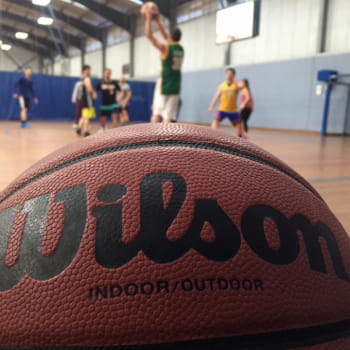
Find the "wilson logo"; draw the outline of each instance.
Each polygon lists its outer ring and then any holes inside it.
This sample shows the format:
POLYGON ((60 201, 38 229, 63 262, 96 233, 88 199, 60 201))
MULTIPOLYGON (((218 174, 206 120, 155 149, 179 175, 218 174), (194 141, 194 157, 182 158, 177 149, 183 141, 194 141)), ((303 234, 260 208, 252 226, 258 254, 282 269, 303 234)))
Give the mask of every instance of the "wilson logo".
MULTIPOLYGON (((140 207, 141 228, 139 233, 134 240, 128 243, 123 243, 123 200, 127 193, 127 188, 120 184, 112 184, 101 189, 98 194, 98 199, 102 204, 91 209, 96 223, 96 244, 95 249, 96 261, 105 268, 116 269, 128 263, 141 251, 151 260, 159 264, 170 263, 180 258, 191 249, 209 260, 223 262, 231 259, 239 253, 242 237, 254 253, 265 262, 275 265, 287 265, 293 263, 298 257, 300 250, 300 240, 304 241, 310 269, 320 273, 328 273, 320 242, 321 238, 326 243, 335 273, 342 280, 349 281, 336 239, 330 229, 322 223, 313 224, 304 216, 298 213, 289 219, 276 209, 265 205, 255 205, 246 209, 241 218, 241 227, 240 231, 215 199, 203 199, 199 198, 195 200, 191 223, 180 239, 172 241, 167 238, 167 231, 181 211, 187 195, 187 186, 185 181, 179 174, 162 172, 152 174, 144 178, 140 185, 141 202, 140 207), (266 219, 272 220, 276 225, 279 235, 280 244, 278 249, 271 248, 266 237, 264 225, 266 219), (205 241, 200 237, 205 223, 210 224, 215 234, 215 238, 212 242, 205 241), (163 189, 166 183, 172 183, 172 192, 165 206, 163 189)), ((26 274, 36 280, 48 280, 58 275, 71 264, 79 249, 88 218, 87 197, 86 187, 82 185, 62 190, 55 194, 48 194, 26 201, 23 206, 15 206, 0 213, 0 291, 11 290, 26 274), (62 210, 54 212, 60 213, 55 220, 61 222, 63 227, 59 241, 51 253, 46 255, 42 253, 43 240, 45 236, 45 227, 51 206, 60 206, 62 210), (18 217, 25 217, 18 256, 12 264, 6 264, 6 257, 13 227, 17 225, 18 217)))

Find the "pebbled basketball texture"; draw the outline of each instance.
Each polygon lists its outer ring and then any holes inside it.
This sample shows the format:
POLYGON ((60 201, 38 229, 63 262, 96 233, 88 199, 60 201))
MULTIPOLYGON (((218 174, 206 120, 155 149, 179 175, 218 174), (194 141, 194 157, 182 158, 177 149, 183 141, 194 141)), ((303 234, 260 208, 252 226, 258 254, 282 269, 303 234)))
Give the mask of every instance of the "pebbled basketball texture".
POLYGON ((253 144, 204 127, 177 124, 173 125, 140 125, 121 128, 71 144, 43 159, 20 176, 0 194, 0 347, 34 348, 41 347, 85 347, 128 349, 290 349, 295 348, 315 350, 332 349, 350 349, 350 284, 349 280, 350 256, 349 237, 323 200, 306 181, 278 159, 253 144))

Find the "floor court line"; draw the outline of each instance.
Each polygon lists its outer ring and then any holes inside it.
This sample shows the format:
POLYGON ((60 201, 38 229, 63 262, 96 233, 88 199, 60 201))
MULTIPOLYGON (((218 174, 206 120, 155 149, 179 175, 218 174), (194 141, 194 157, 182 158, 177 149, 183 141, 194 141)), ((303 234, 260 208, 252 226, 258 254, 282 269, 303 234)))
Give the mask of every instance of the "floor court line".
POLYGON ((346 176, 344 177, 337 177, 323 178, 319 178, 307 179, 308 182, 313 183, 330 182, 337 182, 350 181, 350 176, 346 176))

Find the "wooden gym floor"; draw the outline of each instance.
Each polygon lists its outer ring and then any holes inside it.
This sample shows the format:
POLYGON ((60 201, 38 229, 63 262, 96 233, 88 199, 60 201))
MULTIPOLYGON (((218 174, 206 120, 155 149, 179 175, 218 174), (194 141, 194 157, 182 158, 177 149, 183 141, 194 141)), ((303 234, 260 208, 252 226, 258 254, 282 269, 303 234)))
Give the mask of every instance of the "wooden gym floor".
MULTIPOLYGON (((308 180, 320 193, 350 235, 350 137, 330 136, 324 139, 317 135, 313 134, 252 130, 250 134, 250 141, 266 149, 284 161, 308 180)), ((19 129, 19 122, 0 122, 0 161, 1 167, 0 190, 4 189, 12 180, 27 168, 47 154, 60 147, 78 139, 69 123, 51 123, 33 122, 30 129, 19 129)), ((231 128, 224 128, 228 132, 232 132, 231 128)), ((94 128, 98 127, 97 123, 94 128)))

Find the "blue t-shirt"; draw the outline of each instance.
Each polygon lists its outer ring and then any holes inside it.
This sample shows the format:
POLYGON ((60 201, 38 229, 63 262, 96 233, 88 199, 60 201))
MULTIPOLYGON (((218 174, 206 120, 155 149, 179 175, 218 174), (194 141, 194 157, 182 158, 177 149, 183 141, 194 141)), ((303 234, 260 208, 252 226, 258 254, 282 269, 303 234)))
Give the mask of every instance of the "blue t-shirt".
POLYGON ((15 93, 16 93, 20 96, 26 97, 29 98, 34 98, 36 97, 35 94, 33 87, 33 83, 32 81, 25 78, 26 77, 21 77, 17 82, 15 86, 15 93))

